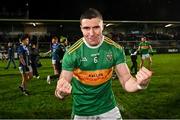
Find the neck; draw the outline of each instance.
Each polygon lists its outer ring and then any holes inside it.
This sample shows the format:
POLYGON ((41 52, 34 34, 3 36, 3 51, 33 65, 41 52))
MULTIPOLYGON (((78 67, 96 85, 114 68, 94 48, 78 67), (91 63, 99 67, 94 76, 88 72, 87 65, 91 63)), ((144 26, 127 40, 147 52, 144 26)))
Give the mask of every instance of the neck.
POLYGON ((102 36, 100 40, 99 44, 98 44, 95 46, 93 46, 87 43, 85 39, 83 37, 83 40, 87 47, 94 49, 98 48, 99 47, 100 47, 104 40, 104 36, 102 36))

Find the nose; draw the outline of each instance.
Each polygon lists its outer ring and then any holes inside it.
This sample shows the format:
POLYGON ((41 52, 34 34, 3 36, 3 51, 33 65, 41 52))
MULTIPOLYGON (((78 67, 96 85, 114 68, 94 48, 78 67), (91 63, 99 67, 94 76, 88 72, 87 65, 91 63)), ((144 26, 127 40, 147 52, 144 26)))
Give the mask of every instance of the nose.
POLYGON ((92 27, 89 32, 89 35, 92 35, 90 36, 94 35, 95 32, 94 31, 92 27))

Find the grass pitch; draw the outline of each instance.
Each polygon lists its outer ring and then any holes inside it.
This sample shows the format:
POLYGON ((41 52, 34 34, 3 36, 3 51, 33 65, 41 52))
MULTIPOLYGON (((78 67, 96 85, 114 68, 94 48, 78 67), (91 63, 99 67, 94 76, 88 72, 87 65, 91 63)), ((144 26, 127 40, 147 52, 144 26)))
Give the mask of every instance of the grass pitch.
MULTIPOLYGON (((149 85, 148 89, 135 93, 128 93, 123 90, 118 80, 113 80, 113 88, 116 99, 122 115, 124 119, 161 119, 159 118, 168 119, 180 119, 180 86, 180 54, 161 54, 152 56, 153 62, 152 68, 154 72, 153 76, 149 85)), ((49 86, 46 82, 46 76, 53 73, 50 59, 42 59, 41 61, 43 66, 38 69, 41 77, 38 79, 33 78, 30 82, 28 88, 31 94, 30 96, 23 96, 18 87, 21 81, 21 77, 18 69, 9 68, 8 70, 4 70, 6 63, 0 61, 0 119, 34 119, 67 119, 71 118, 71 104, 72 106, 71 95, 64 100, 59 100, 54 96, 54 92, 56 85, 56 81, 53 81, 49 86)), ((128 65, 130 65, 129 56, 128 59, 128 65)))

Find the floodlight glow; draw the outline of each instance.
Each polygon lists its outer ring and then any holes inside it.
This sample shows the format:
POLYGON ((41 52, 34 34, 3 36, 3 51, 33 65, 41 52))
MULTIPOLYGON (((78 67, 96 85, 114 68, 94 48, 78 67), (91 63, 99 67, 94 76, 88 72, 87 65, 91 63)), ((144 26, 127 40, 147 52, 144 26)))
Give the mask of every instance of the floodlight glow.
POLYGON ((35 28, 36 24, 36 23, 32 23, 32 24, 35 28))
POLYGON ((169 24, 165 25, 165 27, 169 27, 173 25, 174 24, 169 24))

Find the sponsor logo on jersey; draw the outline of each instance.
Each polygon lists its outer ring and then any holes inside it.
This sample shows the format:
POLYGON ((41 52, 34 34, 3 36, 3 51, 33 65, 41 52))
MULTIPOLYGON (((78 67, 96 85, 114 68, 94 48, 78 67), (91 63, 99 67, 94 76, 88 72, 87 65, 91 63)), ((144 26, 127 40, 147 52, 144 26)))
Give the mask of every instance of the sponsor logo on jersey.
POLYGON ((81 58, 81 61, 87 61, 87 59, 88 58, 85 57, 81 58))
POLYGON ((76 69, 72 72, 74 73, 73 76, 82 83, 88 85, 93 85, 91 86, 100 85, 104 83, 109 80, 110 80, 110 79, 112 76, 113 68, 98 70, 92 71, 82 70, 78 68, 79 69, 76 69))

